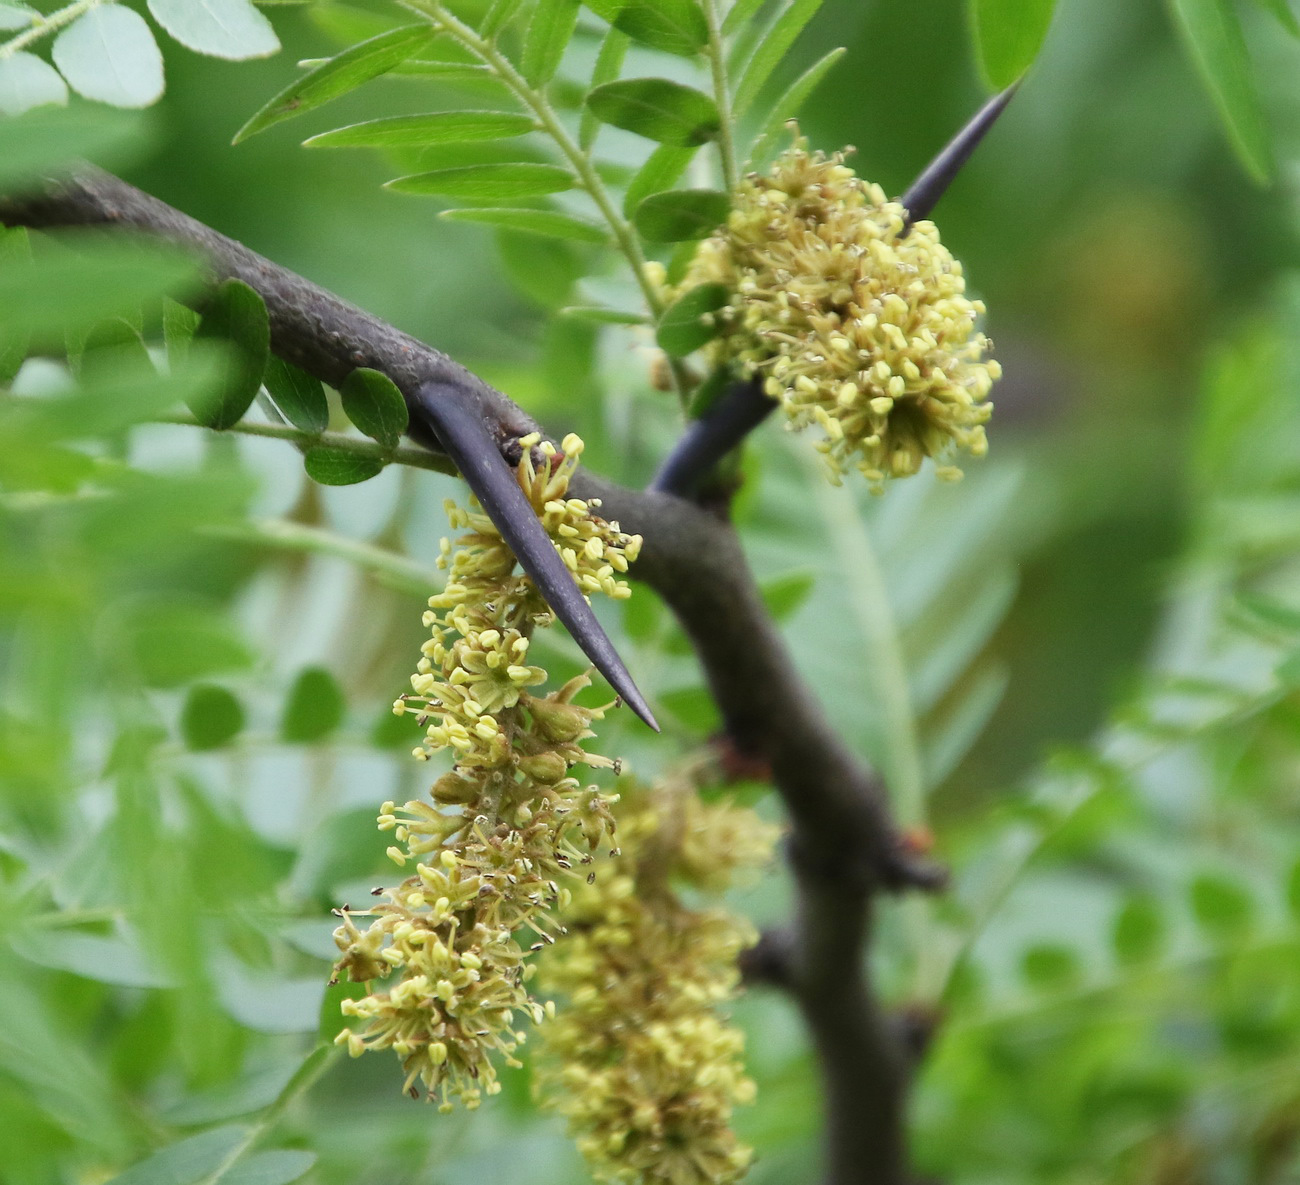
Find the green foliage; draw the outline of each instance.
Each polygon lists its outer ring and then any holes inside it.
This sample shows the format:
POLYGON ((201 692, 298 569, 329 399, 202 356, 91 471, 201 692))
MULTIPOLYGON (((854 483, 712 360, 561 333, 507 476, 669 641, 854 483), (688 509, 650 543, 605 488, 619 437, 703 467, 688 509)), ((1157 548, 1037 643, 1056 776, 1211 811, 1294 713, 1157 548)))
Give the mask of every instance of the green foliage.
POLYGON ((724 285, 696 285, 665 312, 659 324, 656 335, 657 342, 670 356, 679 357, 687 355, 714 338, 718 334, 710 315, 727 303, 730 293, 724 285))
POLYGON ((322 668, 313 667, 303 670, 294 682, 286 702, 280 726, 281 738, 287 742, 309 744, 322 740, 335 731, 342 721, 345 710, 345 703, 342 692, 333 676, 322 668))
POLYGON ((635 207, 634 223, 644 238, 652 242, 679 242, 705 238, 725 222, 731 201, 727 194, 713 190, 678 190, 649 195, 635 207))
POLYGON ((404 398, 392 380, 380 372, 366 368, 358 368, 350 373, 340 390, 343 408, 348 417, 363 433, 390 450, 397 446, 408 425, 408 413, 404 398))
POLYGON ((415 24, 386 32, 350 48, 314 68, 270 100, 238 130, 233 141, 237 143, 284 120, 306 113, 352 91, 373 79, 389 72, 414 54, 431 40, 433 33, 427 25, 415 24))
POLYGON ((1000 89, 1010 85, 1023 75, 1037 56, 1047 34, 1056 5, 1055 0, 970 0, 970 17, 981 67, 986 78, 993 87, 1000 89))
POLYGON ((233 279, 222 282, 206 304, 195 334, 195 339, 220 342, 227 346, 230 363, 215 397, 194 399, 187 401, 197 420, 205 426, 218 430, 232 427, 244 416, 260 389, 269 358, 270 329, 267 311, 261 296, 245 283, 233 279))
POLYGON ((1189 51, 1211 95, 1244 166, 1256 180, 1267 181, 1273 174, 1272 153, 1239 19, 1232 0, 1170 0, 1171 8, 1189 51))
MULTIPOLYGON (((1063 64, 1016 100, 1038 105, 945 204, 1013 373, 1049 392, 1029 407, 1009 392, 991 459, 955 488, 922 478, 880 500, 827 491, 804 453, 764 430, 747 453, 735 514, 768 605, 839 731, 882 770, 898 811, 956 872, 947 898, 884 906, 876 964, 888 1005, 944 1015, 917 1086, 913 1129, 924 1173, 956 1184, 1279 1185, 1294 1176, 1300 883, 1293 798, 1300 662, 1294 288, 1260 298, 1286 257, 1280 205, 1216 206, 1237 188, 1203 144, 1206 122, 1171 89, 1170 30, 1088 12, 1087 36, 1064 5, 1050 28, 1063 64), (1202 320, 1197 303, 1230 289, 1233 317, 1202 320)), ((0 851, 1 942, 0 1143, 14 1185, 74 1179, 166 1183, 410 1180, 582 1180, 560 1132, 536 1120, 521 1076, 468 1123, 398 1099, 386 1070, 329 1058, 345 985, 326 991, 332 909, 394 878, 372 818, 378 801, 421 794, 408 754, 420 731, 387 711, 417 645, 444 480, 396 463, 406 415, 391 386, 361 372, 336 395, 265 351, 264 314, 237 286, 216 297, 194 342, 199 275, 189 259, 80 236, 5 234, 0 240, 0 851), (197 433, 180 410, 188 402, 226 433, 197 433)), ((249 197, 232 194, 231 224, 256 225, 260 249, 326 279, 470 363, 557 430, 580 430, 596 467, 627 483, 645 480, 678 426, 638 363, 651 341, 684 356, 711 339, 708 301, 652 308, 646 258, 674 266, 727 216, 726 154, 761 167, 802 105, 815 144, 861 143, 865 172, 900 179, 899 144, 921 160, 970 101, 956 28, 937 43, 891 25, 887 6, 789 4, 742 0, 724 12, 720 92, 703 4, 473 2, 436 38, 405 9, 152 2, 107 10, 110 37, 67 71, 107 95, 112 55, 144 55, 144 14, 189 48, 231 58, 271 52, 265 13, 297 57, 336 35, 342 52, 296 76, 291 60, 248 68, 249 87, 285 88, 240 135, 307 113, 311 146, 378 149, 394 175, 467 205, 443 212, 362 192, 359 161, 324 153, 246 163, 249 197), (805 29, 868 47, 867 59, 840 73, 805 29), (490 229, 512 297, 468 221, 490 229), (626 101, 662 74, 648 109, 626 101)), ((1253 171, 1294 156, 1281 119, 1293 13, 1280 0, 1257 6, 1174 4, 1179 28, 1253 171)), ((742 1004, 760 1101, 743 1121, 760 1149, 754 1185, 805 1179, 817 1126, 815 1075, 795 1013, 758 991, 742 1004)), ((693 747, 719 725, 687 640, 655 598, 638 595, 606 624, 680 746, 693 747)), ((0 119, 0 187, 57 171, 84 155, 112 165, 141 151, 142 123, 70 98, 73 108, 0 119)), ((1024 72, 1049 26, 1050 4, 974 4, 980 60, 995 83, 1024 72)), ((0 58, 0 112, 64 101, 65 83, 46 53, 80 16, 0 58)), ((214 112, 233 128, 255 103, 191 73, 176 116, 203 161, 214 112)), ((603 747, 652 772, 674 753, 613 712, 603 747)), ((784 917, 784 879, 770 876, 747 899, 760 922, 784 917)), ((538 643, 560 678, 586 666, 562 637, 538 643)), ((224 156, 177 181, 177 192, 203 192, 230 167, 224 156)), ((685 392, 696 415, 730 378, 716 371, 685 392)), ((30 11, 0 4, 5 35, 36 32, 30 11)), ((122 81, 114 101, 143 101, 152 66, 122 81)), ((164 41, 169 77, 194 69, 164 41)))
POLYGON ((587 106, 602 122, 633 132, 663 144, 686 147, 701 145, 715 138, 720 132, 720 118, 714 101, 701 92, 666 79, 652 78, 637 78, 610 82, 596 88, 587 98, 587 106))

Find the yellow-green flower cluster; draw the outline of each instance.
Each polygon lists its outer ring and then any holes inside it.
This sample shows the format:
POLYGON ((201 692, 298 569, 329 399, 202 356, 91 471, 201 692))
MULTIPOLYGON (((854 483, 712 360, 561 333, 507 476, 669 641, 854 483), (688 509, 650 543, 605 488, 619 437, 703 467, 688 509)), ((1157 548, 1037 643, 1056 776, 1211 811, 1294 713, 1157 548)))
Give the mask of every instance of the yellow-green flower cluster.
MULTIPOLYGON (((413 692, 394 703, 395 713, 416 715, 427 731, 416 757, 450 749, 456 764, 433 784, 429 800, 383 805, 378 826, 395 834, 389 856, 414 872, 365 915, 373 919, 363 932, 346 908, 334 939, 343 953, 335 972, 371 985, 371 993, 342 1007, 362 1023, 337 1037, 354 1054, 391 1047, 402 1059, 408 1092, 438 1098, 445 1110, 456 1097, 472 1108, 499 1089, 493 1055, 512 1065, 525 1033, 514 1026, 519 1015, 540 1022, 544 1009, 529 995, 527 955, 552 941, 559 928, 552 915, 570 896, 562 882, 613 832, 610 799, 568 775, 572 765, 615 766, 610 759, 587 753, 581 743, 606 709, 581 707, 572 699, 588 682, 584 675, 545 696, 529 690, 545 681, 547 672, 527 660, 532 631, 552 619, 544 601, 484 513, 452 507, 452 525, 468 529, 455 550, 443 540, 443 561, 451 570, 444 592, 430 599, 425 621, 432 632, 411 682, 413 692)), ((552 445, 525 437, 517 473, 520 485, 583 589, 626 597, 628 588, 619 579, 641 543, 594 513, 595 504, 565 497, 583 443, 571 435, 558 454, 552 445), (530 452, 536 446, 544 462, 535 467, 530 452)))
POLYGON ((742 1068, 743 1036, 718 1011, 737 991, 736 956, 755 939, 750 925, 720 909, 690 910, 676 897, 674 882, 720 890, 740 866, 755 866, 770 858, 776 832, 745 808, 701 804, 689 783, 678 780, 653 791, 622 795, 619 814, 620 853, 594 884, 579 887, 563 915, 568 934, 540 959, 539 983, 560 998, 557 1014, 542 1028, 537 1088, 541 1104, 564 1115, 596 1178, 631 1185, 723 1185, 742 1177, 753 1156, 730 1129, 733 1107, 752 1100, 755 1088, 742 1068))
POLYGON ((810 154, 801 140, 779 158, 767 176, 751 175, 742 182, 726 226, 700 246, 681 289, 718 282, 734 294, 718 314, 723 332, 716 358, 748 374, 763 374, 765 392, 781 402, 793 428, 819 424, 826 436, 819 446, 836 483, 849 466, 859 467, 877 491, 887 478, 914 474, 927 456, 940 461, 939 474, 955 479, 961 472, 947 462, 955 448, 980 456, 988 449, 984 426, 993 408, 986 398, 1001 369, 996 361, 982 359, 990 343, 975 325, 985 306, 965 297, 962 267, 942 244, 931 221, 908 223, 905 209, 844 165, 844 155, 810 154))

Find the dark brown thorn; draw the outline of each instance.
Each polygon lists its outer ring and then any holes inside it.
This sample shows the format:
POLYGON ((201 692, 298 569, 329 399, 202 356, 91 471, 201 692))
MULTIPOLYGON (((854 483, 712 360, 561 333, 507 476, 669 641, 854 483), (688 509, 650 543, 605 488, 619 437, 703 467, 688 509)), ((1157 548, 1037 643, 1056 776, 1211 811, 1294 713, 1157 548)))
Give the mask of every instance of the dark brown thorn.
POLYGON ((690 423, 649 484, 649 490, 689 497, 723 457, 742 442, 777 406, 777 401, 763 394, 761 378, 734 382, 716 403, 700 418, 690 423))
POLYGON ((446 451, 528 576, 586 655, 640 719, 655 731, 660 730, 648 705, 541 524, 478 413, 464 404, 464 392, 442 383, 427 383, 418 388, 412 409, 427 418, 446 451))
POLYGON ((1009 103, 1019 86, 1019 80, 985 103, 971 119, 950 141, 923 171, 899 200, 907 212, 907 227, 917 221, 927 218, 966 162, 1009 103))

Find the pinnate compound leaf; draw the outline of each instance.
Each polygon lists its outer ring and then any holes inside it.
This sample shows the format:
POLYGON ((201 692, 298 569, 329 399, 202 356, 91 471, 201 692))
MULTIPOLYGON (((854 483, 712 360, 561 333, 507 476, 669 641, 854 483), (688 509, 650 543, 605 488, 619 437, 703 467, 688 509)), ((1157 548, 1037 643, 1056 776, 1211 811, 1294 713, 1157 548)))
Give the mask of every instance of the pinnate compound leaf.
POLYGON ((822 0, 793 0, 789 7, 782 12, 757 47, 745 68, 737 87, 734 110, 738 117, 749 108, 808 22, 821 6, 822 0))
POLYGON ((588 107, 601 121, 663 143, 684 146, 700 145, 716 137, 720 129, 720 119, 714 100, 698 90, 663 78, 634 78, 607 83, 594 89, 587 98, 588 107))
POLYGON ((526 33, 521 60, 521 71, 532 87, 541 87, 553 78, 576 27, 581 0, 538 0, 526 33))
POLYGON ((337 682, 329 672, 320 667, 309 667, 300 672, 290 691, 281 720, 280 735, 285 742, 310 744, 320 740, 336 730, 342 721, 345 709, 344 696, 337 682))
POLYGON ((501 208, 468 208, 443 211, 440 216, 446 220, 479 223, 540 236, 597 244, 608 242, 608 235, 604 228, 591 222, 553 211, 501 208))
POLYGON ((1255 85, 1242 29, 1232 0, 1169 0, 1191 55, 1214 102, 1231 141, 1248 173, 1258 182, 1267 182, 1273 174, 1273 157, 1260 100, 1255 85))
POLYGON ((537 124, 530 118, 519 113, 488 111, 449 111, 378 119, 340 128, 314 136, 303 142, 305 147, 366 147, 385 148, 418 147, 448 143, 484 141, 516 137, 534 130, 537 124))
POLYGON ((269 20, 248 0, 148 0, 149 11, 163 28, 181 44, 198 53, 230 60, 240 60, 271 56, 280 49, 280 43, 269 20))
POLYGON ((328 402, 322 385, 317 379, 282 359, 271 356, 262 380, 277 407, 293 426, 304 432, 320 433, 328 426, 329 418, 328 402))
POLYGON ((639 43, 674 55, 690 57, 699 53, 707 44, 708 30, 703 12, 695 0, 629 0, 620 6, 612 21, 613 26, 639 43))
POLYGON ((720 284, 704 284, 691 289, 666 310, 659 324, 657 335, 658 344, 671 356, 682 357, 701 347, 718 335, 719 330, 710 315, 725 305, 730 295, 728 288, 720 284))
POLYGON ((376 458, 359 455, 349 450, 328 446, 317 446, 308 450, 304 457, 304 468, 310 478, 322 485, 341 486, 361 483, 376 476, 384 469, 384 463, 376 458))
POLYGON ((152 32, 142 16, 120 4, 104 4, 89 10, 59 34, 52 46, 52 56, 55 64, 70 86, 85 97, 123 108, 137 108, 150 105, 162 96, 164 88, 163 60, 152 32))
POLYGON ((235 1125, 228 1125, 187 1138, 164 1148, 111 1179, 106 1185, 192 1185, 215 1172, 245 1136, 248 1129, 235 1125))
POLYGON ((418 195, 436 195, 456 198, 499 202, 560 192, 574 187, 574 177, 567 170, 555 165, 527 162, 501 162, 442 169, 395 179, 385 185, 396 192, 418 195))
POLYGON ((218 287, 202 316, 196 334, 196 340, 212 340, 230 343, 230 361, 224 381, 212 395, 195 398, 190 404, 191 411, 204 426, 220 430, 230 428, 241 419, 257 395, 269 360, 270 331, 268 314, 261 295, 240 280, 228 279, 218 287))
POLYGON ((348 375, 340 390, 343 408, 348 417, 359 430, 390 450, 396 448, 408 425, 409 415, 405 400, 396 385, 382 372, 368 368, 357 368, 348 375))
POLYGON ((244 727, 245 715, 239 700, 226 688, 208 684, 199 684, 189 690, 181 713, 180 726, 181 734, 187 747, 192 750, 203 751, 221 748, 235 738, 244 727))
POLYGON ((67 103, 68 89, 61 75, 41 58, 27 52, 18 52, 6 59, 0 59, 0 114, 13 117, 35 107, 51 104, 62 106, 67 103))
POLYGON ((643 237, 653 242, 682 242, 705 238, 726 221, 731 202, 728 195, 719 191, 707 190, 676 190, 653 194, 639 204, 634 214, 634 223, 643 237))
POLYGON ((418 24, 394 29, 351 47, 316 67, 275 96, 245 123, 232 142, 237 143, 279 122, 314 109, 393 69, 431 41, 435 33, 430 25, 418 24))
POLYGON ((985 76, 994 88, 1003 89, 1017 80, 1032 64, 1042 45, 1052 18, 1056 0, 971 0, 971 20, 980 66, 985 76))

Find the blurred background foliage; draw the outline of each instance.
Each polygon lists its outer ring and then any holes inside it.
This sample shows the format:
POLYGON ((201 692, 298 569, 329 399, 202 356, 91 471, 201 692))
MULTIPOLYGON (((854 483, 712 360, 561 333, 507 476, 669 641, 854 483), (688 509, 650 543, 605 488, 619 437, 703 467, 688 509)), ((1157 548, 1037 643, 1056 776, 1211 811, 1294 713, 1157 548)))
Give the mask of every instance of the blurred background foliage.
MULTIPOLYGON (((884 771, 908 821, 931 829, 956 881, 946 901, 887 905, 878 969, 890 1002, 942 1020, 916 1090, 913 1143, 924 1172, 963 1185, 1265 1185, 1300 1180, 1300 364, 1298 44, 1277 18, 1286 1, 1239 6, 1268 148, 1224 125, 1198 73, 1195 2, 1060 0, 1040 58, 1007 115, 938 209, 937 223, 982 298, 1006 377, 996 390, 992 453, 955 488, 916 478, 879 497, 826 488, 804 442, 768 426, 749 451, 737 518, 798 663, 849 740, 884 771)), ((0 999, 0 1182, 276 1183, 560 1183, 586 1179, 559 1125, 533 1112, 524 1071, 481 1113, 441 1116, 400 1096, 388 1058, 342 1063, 312 1049, 338 1027, 329 910, 388 878, 375 805, 424 790, 408 734, 387 710, 412 664, 452 479, 395 466, 357 487, 311 485, 288 444, 141 422, 211 378, 204 351, 159 383, 139 345, 163 340, 163 320, 86 336, 103 315, 4 287, 0 375, 23 400, 0 398, 0 999), (17 325, 44 355, 23 365, 17 325)), ((437 204, 380 190, 395 169, 375 155, 301 150, 303 135, 392 111, 484 105, 482 96, 411 80, 386 81, 232 149, 229 138, 302 60, 334 53, 349 10, 324 3, 269 7, 284 54, 231 65, 166 48, 167 98, 143 119, 119 168, 130 181, 459 358, 560 434, 581 432, 590 464, 618 480, 645 481, 676 432, 672 399, 650 388, 646 333, 559 318, 587 264, 581 249, 438 220, 437 204)), ((816 147, 857 146, 857 170, 898 193, 984 95, 961 0, 827 0, 780 70, 787 79, 838 44, 850 50, 803 110, 802 125, 816 147)), ((603 748, 650 775, 710 734, 717 722, 683 638, 648 592, 605 619, 668 734, 654 743, 625 713, 602 732, 603 748)), ((791 1007, 754 992, 740 1006, 760 1099, 739 1121, 759 1153, 754 1182, 809 1180, 818 1124, 814 1070, 791 1007)), ((108 249, 81 262, 80 291, 180 292, 195 280, 176 259, 128 260, 108 249)), ((736 900, 761 923, 783 916, 786 889, 776 876, 736 900)), ((553 641, 546 663, 561 678, 582 668, 568 641, 553 641)), ((571 55, 589 68, 595 40, 581 35, 571 55)), ((590 288, 626 292, 612 273, 590 288)))

